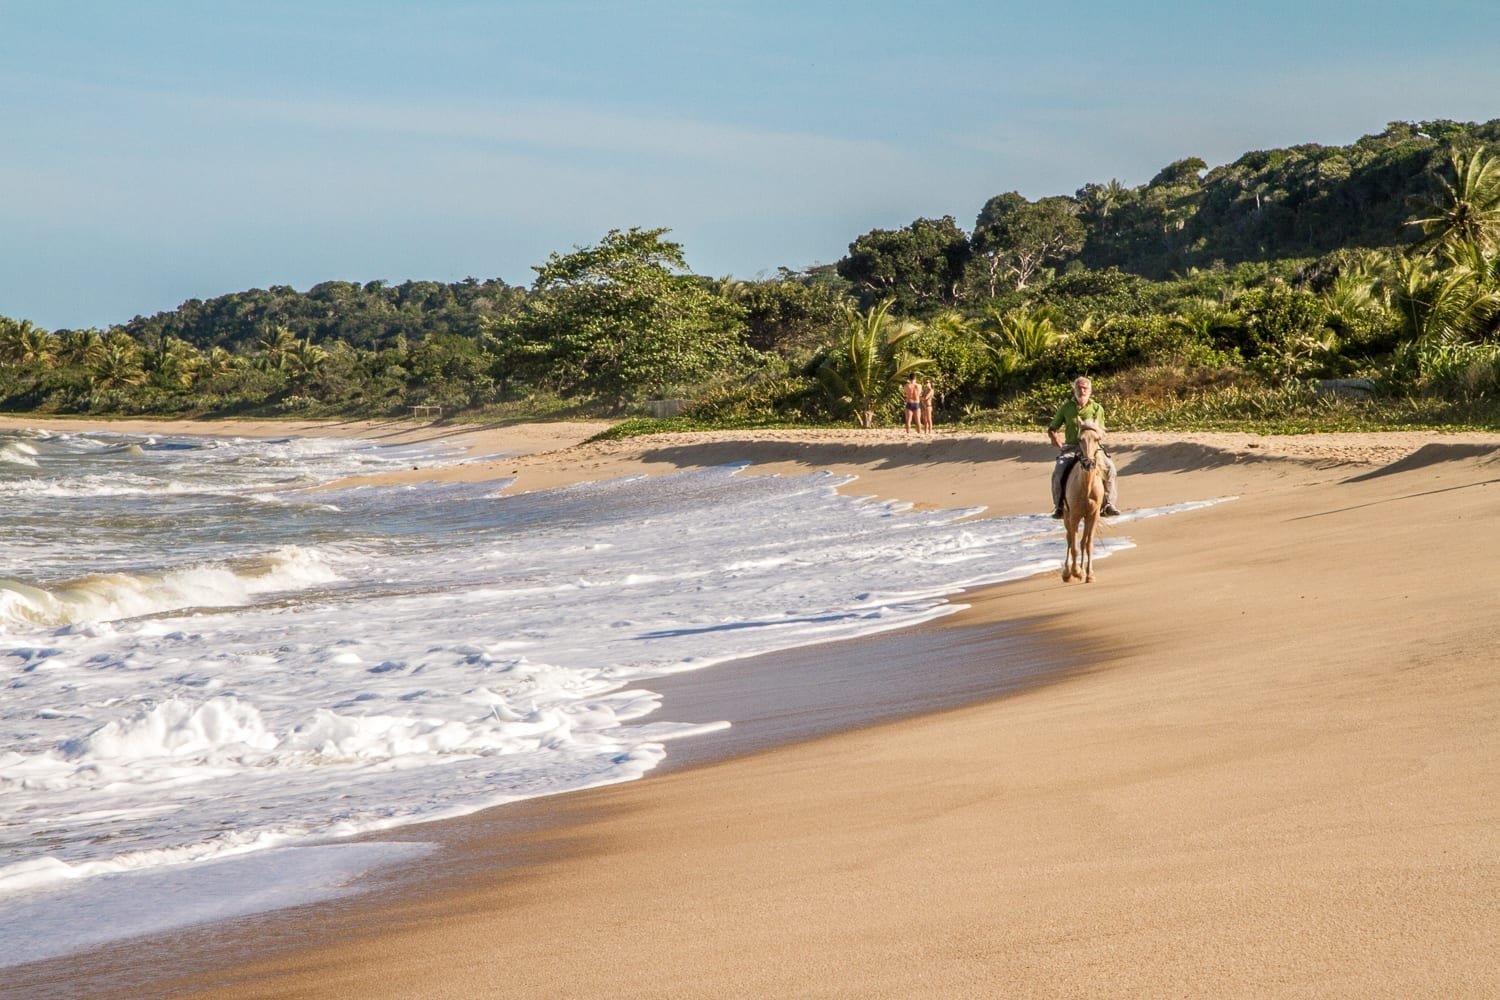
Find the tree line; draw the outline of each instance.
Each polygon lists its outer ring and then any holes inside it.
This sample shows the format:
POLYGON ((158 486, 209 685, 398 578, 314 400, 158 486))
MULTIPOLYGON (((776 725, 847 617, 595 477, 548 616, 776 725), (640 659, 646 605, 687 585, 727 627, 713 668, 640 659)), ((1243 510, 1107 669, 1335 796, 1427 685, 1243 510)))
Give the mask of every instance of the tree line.
POLYGON ((549 256, 528 288, 470 278, 460 282, 323 282, 301 293, 284 285, 229 294, 103 330, 48 330, 0 316, 0 408, 43 412, 386 415, 416 404, 497 413, 527 406, 621 412, 645 398, 691 399, 691 419, 718 424, 884 420, 899 377, 915 369, 936 375, 947 418, 1026 420, 1048 410, 1053 383, 1086 371, 1142 422, 1179 413, 1235 419, 1322 406, 1316 384, 1342 377, 1376 398, 1435 401, 1409 410, 1420 419, 1469 419, 1495 410, 1500 289, 1500 170, 1491 153, 1500 125, 1438 122, 1397 123, 1346 147, 1302 146, 1250 153, 1212 170, 1198 157, 1176 161, 1136 188, 1114 181, 1032 201, 1013 191, 989 198, 966 233, 950 216, 862 234, 838 263, 751 282, 695 276, 665 229, 612 230, 596 245, 549 256))

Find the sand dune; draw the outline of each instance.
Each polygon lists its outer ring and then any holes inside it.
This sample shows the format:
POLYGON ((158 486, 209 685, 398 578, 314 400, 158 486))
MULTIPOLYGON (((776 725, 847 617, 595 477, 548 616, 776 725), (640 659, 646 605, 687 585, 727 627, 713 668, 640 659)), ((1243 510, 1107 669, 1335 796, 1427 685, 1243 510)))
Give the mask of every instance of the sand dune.
MULTIPOLYGON (((975 632, 1022 628, 1059 666, 1054 682, 986 701, 445 824, 437 834, 447 845, 423 883, 194 935, 144 961, 121 949, 28 971, 38 985, 233 997, 726 996, 1023 997, 1492 997, 1500 995, 1500 662, 1495 650, 1500 550, 1500 435, 1383 434, 1298 436, 1121 434, 1112 438, 1126 508, 1232 496, 1234 501, 1166 518, 1111 524, 1138 546, 1099 563, 1097 583, 1063 585, 1054 573, 965 596, 972 608, 913 639, 825 647, 829 661, 900 655, 922 672, 985 665, 975 632)), ((947 435, 908 441, 898 432, 765 432, 677 435, 585 445, 591 428, 495 428, 456 435, 486 457, 442 475, 515 478, 512 489, 748 459, 754 473, 854 472, 849 490, 936 505, 982 505, 999 514, 1043 509, 1050 452, 1040 435, 947 435)))

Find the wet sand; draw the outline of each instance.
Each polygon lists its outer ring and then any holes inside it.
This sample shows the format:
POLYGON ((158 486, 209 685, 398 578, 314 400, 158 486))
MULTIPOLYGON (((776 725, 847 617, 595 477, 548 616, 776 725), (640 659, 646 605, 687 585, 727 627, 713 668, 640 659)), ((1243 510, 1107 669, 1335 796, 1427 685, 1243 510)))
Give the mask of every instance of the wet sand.
MULTIPOLYGON (((117 995, 354 997, 593 996, 929 996, 1480 997, 1500 995, 1500 691, 1493 602, 1500 589, 1500 435, 1114 435, 1126 508, 1235 495, 1234 501, 1170 517, 1109 525, 1138 545, 1099 563, 1097 583, 1063 585, 1053 573, 963 596, 970 609, 911 634, 880 635, 832 655, 845 677, 826 690, 790 663, 766 668, 750 690, 683 683, 664 712, 741 706, 744 746, 665 767, 639 782, 535 801, 412 832, 447 844, 432 865, 362 897, 196 932, 154 949, 155 971, 117 995), (881 721, 891 676, 861 666, 910 659, 912 670, 950 671, 955 698, 913 718, 881 721), (1008 687, 989 658, 1007 639, 1037 655, 1036 672, 1008 687), (809 739, 800 710, 818 700, 845 732, 809 739)), ((910 442, 899 433, 826 431, 691 435, 533 449, 435 474, 516 480, 512 489, 748 459, 758 473, 856 472, 849 490, 944 506, 982 504, 998 515, 1041 510, 1050 453, 1038 435, 946 435, 910 442)), ((121 948, 25 970, 37 986, 120 989, 142 949, 121 948)), ((475 440, 476 454, 505 454, 504 427, 475 440)))

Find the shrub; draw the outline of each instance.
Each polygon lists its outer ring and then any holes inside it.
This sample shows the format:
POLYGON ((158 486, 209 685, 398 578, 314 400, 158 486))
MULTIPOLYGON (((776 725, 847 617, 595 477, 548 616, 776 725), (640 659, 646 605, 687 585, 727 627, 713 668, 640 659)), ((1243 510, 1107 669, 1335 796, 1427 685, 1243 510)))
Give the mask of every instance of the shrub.
POLYGON ((1493 398, 1500 394, 1500 343, 1447 343, 1421 349, 1417 353, 1418 388, 1426 393, 1461 401, 1493 398))
POLYGON ((1281 355, 1299 341, 1322 334, 1327 326, 1328 312, 1322 300, 1314 294, 1281 286, 1271 286, 1248 291, 1234 299, 1230 306, 1241 317, 1242 325, 1238 330, 1228 332, 1229 344, 1248 360, 1253 360, 1263 354, 1281 355))
POLYGON ((934 364, 922 374, 924 378, 930 376, 939 395, 946 406, 959 405, 982 397, 993 366, 992 356, 982 337, 966 324, 935 324, 930 324, 910 341, 911 354, 930 359, 934 364))
POLYGON ((1164 322, 1155 317, 1118 317, 1100 326, 1085 330, 1060 340, 1048 347, 1026 372, 1027 377, 1049 381, 1069 381, 1082 373, 1095 377, 1109 374, 1145 360, 1149 351, 1164 338, 1169 338, 1164 322))
POLYGON ((710 391, 690 406, 683 415, 694 421, 727 428, 795 424, 828 417, 824 395, 817 380, 806 376, 785 374, 757 379, 736 385, 726 385, 710 391))

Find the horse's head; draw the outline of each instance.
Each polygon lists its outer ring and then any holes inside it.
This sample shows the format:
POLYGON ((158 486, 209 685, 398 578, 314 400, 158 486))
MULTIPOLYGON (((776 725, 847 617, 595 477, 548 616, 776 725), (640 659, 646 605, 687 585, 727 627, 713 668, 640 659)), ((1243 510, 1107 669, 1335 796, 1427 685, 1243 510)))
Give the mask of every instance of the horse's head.
POLYGON ((1102 446, 1103 428, 1093 421, 1080 421, 1079 428, 1078 451, 1081 463, 1087 468, 1092 466, 1102 446))

